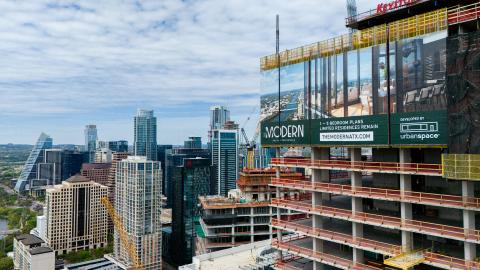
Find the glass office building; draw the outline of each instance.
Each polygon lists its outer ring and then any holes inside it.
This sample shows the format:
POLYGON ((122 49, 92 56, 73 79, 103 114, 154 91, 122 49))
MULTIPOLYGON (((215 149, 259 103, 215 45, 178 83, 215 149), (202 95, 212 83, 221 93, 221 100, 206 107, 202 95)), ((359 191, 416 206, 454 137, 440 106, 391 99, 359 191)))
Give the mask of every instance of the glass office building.
POLYGON ((157 161, 157 120, 154 114, 153 110, 145 110, 139 109, 136 116, 134 118, 134 154, 137 156, 146 156, 148 160, 157 161))
POLYGON ((16 192, 23 192, 28 189, 29 183, 31 180, 36 179, 37 175, 37 167, 38 163, 42 162, 44 158, 45 151, 44 150, 52 148, 53 142, 52 138, 48 135, 44 133, 41 133, 28 158, 16 183, 15 188, 16 192))

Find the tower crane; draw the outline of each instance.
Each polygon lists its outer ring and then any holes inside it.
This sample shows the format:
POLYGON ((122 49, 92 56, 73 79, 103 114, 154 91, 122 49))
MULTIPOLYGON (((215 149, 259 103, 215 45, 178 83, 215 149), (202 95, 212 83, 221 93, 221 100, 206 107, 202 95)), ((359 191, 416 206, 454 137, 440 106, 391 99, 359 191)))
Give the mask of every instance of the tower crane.
POLYGON ((115 227, 119 235, 121 243, 128 253, 133 266, 128 269, 131 270, 144 270, 144 266, 141 264, 141 260, 138 256, 137 250, 134 244, 130 241, 129 236, 125 228, 121 219, 116 212, 108 197, 104 197, 100 200, 107 210, 108 213, 112 219, 115 227))
MULTIPOLYGON (((253 139, 250 141, 246 133, 244 128, 248 122, 251 118, 254 112, 255 113, 257 109, 257 105, 254 107, 252 111, 243 124, 241 128, 242 137, 243 137, 245 143, 242 146, 246 148, 247 152, 246 163, 246 167, 249 168, 255 168, 255 155, 256 143, 256 139, 259 135, 255 134, 253 139)), ((258 123, 257 125, 257 129, 258 131, 258 123)), ((257 131, 255 132, 258 133, 257 131)))

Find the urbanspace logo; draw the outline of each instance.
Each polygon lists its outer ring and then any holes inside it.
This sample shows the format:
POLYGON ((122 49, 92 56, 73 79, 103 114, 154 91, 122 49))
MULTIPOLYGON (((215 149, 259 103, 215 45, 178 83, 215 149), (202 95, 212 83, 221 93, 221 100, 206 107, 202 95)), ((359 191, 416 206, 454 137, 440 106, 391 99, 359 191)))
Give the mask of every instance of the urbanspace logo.
POLYGON ((418 0, 396 0, 388 3, 381 3, 377 5, 377 14, 381 14, 401 7, 404 6, 410 5, 414 3, 420 1, 418 0))
MULTIPOLYGON (((406 123, 400 123, 400 140, 420 140, 439 139, 440 135, 439 128, 439 122, 410 122, 406 123)), ((408 121, 413 119, 411 118, 402 118, 401 121, 403 122, 408 121)), ((415 119, 423 120, 423 117, 412 117, 415 119)))
POLYGON ((265 127, 265 132, 266 130, 265 137, 266 139, 293 138, 303 138, 304 136, 304 126, 303 124, 299 124, 297 125, 293 125, 275 126, 265 127))

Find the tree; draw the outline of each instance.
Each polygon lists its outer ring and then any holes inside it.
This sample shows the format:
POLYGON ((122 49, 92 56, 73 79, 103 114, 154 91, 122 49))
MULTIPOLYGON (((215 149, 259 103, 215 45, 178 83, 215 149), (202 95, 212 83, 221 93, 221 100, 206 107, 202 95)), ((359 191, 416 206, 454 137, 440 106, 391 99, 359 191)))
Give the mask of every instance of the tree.
POLYGON ((9 257, 2 257, 4 258, 0 258, 0 270, 10 270, 14 269, 14 267, 13 260, 9 257))

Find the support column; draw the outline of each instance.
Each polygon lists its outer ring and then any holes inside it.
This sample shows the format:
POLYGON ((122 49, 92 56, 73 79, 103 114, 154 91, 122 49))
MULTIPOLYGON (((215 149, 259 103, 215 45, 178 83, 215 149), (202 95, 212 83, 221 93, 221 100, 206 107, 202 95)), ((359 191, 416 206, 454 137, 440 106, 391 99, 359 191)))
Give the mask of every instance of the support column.
POLYGON ((254 208, 252 208, 254 207, 250 208, 251 213, 250 214, 250 227, 251 239, 251 243, 255 242, 254 241, 254 232, 255 234, 254 225, 254 218, 255 220, 254 208))
MULTIPOLYGON (((408 252, 413 250, 413 232, 403 231, 402 229, 402 252, 408 252)), ((406 175, 400 174, 400 191, 403 197, 404 192, 412 191, 411 180, 411 175, 406 175)), ((412 203, 400 202, 401 210, 401 218, 404 219, 409 219, 409 220, 413 219, 412 208, 412 203)), ((411 163, 411 153, 410 149, 399 149, 399 163, 411 163)))
MULTIPOLYGON (((351 172, 351 185, 354 190, 357 187, 362 187, 362 172, 351 172)), ((352 209, 352 213, 359 212, 363 212, 363 202, 362 198, 351 197, 352 209)), ((357 237, 363 238, 363 224, 355 222, 352 222, 352 235, 354 238, 357 237)), ((349 148, 351 162, 356 162, 361 161, 361 148, 349 148)), ((353 262, 364 263, 364 253, 362 249, 353 248, 353 262)))
MULTIPOLYGON (((329 179, 329 170, 321 169, 312 169, 312 173, 311 182, 327 182, 329 179)), ((312 160, 329 160, 330 148, 312 148, 312 160)), ((329 199, 328 193, 313 192, 312 197, 312 206, 318 206, 322 205, 322 199, 329 199)), ((323 252, 324 249, 323 240, 313 238, 313 250, 317 252, 323 252)), ((312 228, 323 228, 323 224, 321 216, 314 214, 312 218, 312 228)), ((324 265, 318 262, 314 262, 314 270, 320 270, 324 269, 324 265)))
MULTIPOLYGON (((276 166, 275 168, 276 174, 276 178, 280 178, 281 174, 280 171, 280 167, 276 166)), ((277 231, 277 240, 280 241, 282 240, 282 232, 279 228, 277 231)), ((280 188, 278 187, 276 187, 276 198, 281 199, 281 195, 280 188)), ((280 208, 277 208, 277 220, 281 220, 281 213, 280 208)), ((281 250, 278 250, 278 256, 279 260, 282 260, 283 259, 283 255, 281 250)), ((280 148, 276 148, 276 158, 280 158, 280 148)))
MULTIPOLYGON (((472 230, 475 230, 475 211, 465 209, 463 212, 463 221, 465 233, 472 230)), ((476 257, 476 243, 464 242, 464 260, 474 260, 476 257)), ((462 197, 474 197, 474 182, 470 181, 462 181, 462 197)))

